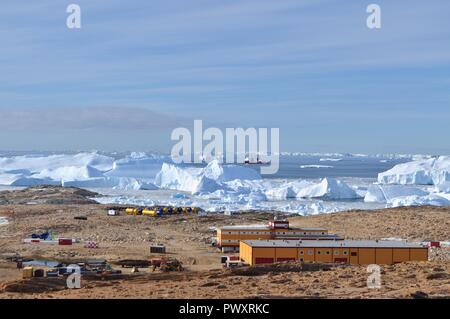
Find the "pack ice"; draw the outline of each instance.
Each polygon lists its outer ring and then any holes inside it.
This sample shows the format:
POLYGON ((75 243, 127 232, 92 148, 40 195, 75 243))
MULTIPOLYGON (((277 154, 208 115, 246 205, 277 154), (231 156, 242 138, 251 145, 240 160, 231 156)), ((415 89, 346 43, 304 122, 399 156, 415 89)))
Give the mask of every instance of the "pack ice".
POLYGON ((450 156, 441 156, 436 158, 423 159, 400 164, 387 171, 378 174, 378 182, 384 184, 397 184, 438 185, 450 181, 450 156))

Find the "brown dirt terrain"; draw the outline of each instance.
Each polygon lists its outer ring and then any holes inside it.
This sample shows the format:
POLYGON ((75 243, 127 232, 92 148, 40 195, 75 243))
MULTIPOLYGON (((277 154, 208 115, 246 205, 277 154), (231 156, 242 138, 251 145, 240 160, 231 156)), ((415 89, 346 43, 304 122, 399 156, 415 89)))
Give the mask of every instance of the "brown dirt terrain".
MULTIPOLYGON (((143 216, 106 216, 108 206, 86 203, 72 204, 28 204, 0 205, 0 216, 7 216, 11 223, 0 227, 0 298, 248 298, 252 297, 265 298, 293 297, 299 298, 409 298, 420 291, 431 297, 450 297, 450 250, 446 248, 431 250, 429 262, 411 262, 382 267, 382 287, 378 289, 368 289, 366 283, 368 275, 365 266, 324 267, 318 270, 305 270, 295 263, 246 269, 226 270, 222 269, 219 258, 221 254, 208 243, 215 234, 212 227, 234 224, 265 223, 274 214, 253 212, 230 216, 215 214, 201 217, 194 215, 177 215, 155 218, 143 216), (142 259, 159 256, 150 254, 149 247, 151 243, 163 243, 167 248, 167 256, 175 257, 182 261, 186 271, 166 273, 144 269, 133 275, 125 268, 123 278, 118 277, 110 280, 82 280, 82 289, 66 289, 63 282, 57 278, 34 278, 30 280, 21 280, 22 272, 6 258, 17 255, 29 258, 71 261, 93 258, 104 258, 113 263, 121 259, 142 259), (97 241, 101 247, 97 249, 87 249, 81 244, 70 246, 36 245, 22 244, 21 240, 32 233, 50 228, 60 236, 97 241), (75 220, 74 216, 85 216, 88 220, 75 220)), ((324 227, 347 238, 376 239, 391 237, 398 237, 416 241, 429 240, 450 241, 450 208, 422 207, 409 207, 371 211, 353 211, 304 217, 297 216, 289 218, 291 225, 324 227)), ((52 195, 57 202, 59 195, 52 195)), ((34 200, 41 200, 38 195, 34 200)))

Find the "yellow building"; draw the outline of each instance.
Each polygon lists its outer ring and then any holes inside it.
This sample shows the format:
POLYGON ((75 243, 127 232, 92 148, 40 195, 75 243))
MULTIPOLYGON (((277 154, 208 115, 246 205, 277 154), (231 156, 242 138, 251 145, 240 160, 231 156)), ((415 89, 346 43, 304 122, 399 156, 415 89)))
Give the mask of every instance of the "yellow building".
POLYGON ((421 245, 402 241, 379 241, 357 240, 245 240, 240 242, 240 259, 245 263, 250 265, 288 261, 316 262, 331 263, 366 264, 391 264, 408 261, 428 261, 428 248, 421 245))
POLYGON ((240 241, 245 240, 265 240, 272 239, 295 240, 335 240, 342 239, 333 234, 328 234, 328 230, 324 228, 289 228, 289 221, 271 221, 266 225, 251 225, 225 226, 217 229, 217 235, 216 244, 223 252, 238 251, 240 241))

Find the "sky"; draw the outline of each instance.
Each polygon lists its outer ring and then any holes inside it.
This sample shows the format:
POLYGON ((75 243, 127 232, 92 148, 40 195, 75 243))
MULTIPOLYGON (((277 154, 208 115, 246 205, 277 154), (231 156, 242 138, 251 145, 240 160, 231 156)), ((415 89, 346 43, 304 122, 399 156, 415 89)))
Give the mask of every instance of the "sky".
POLYGON ((321 152, 450 154, 450 2, 446 0, 421 1, 417 0, 380 1, 343 0, 192 0, 188 1, 108 0, 40 0, 30 1, 2 0, 0 7, 0 130, 0 150, 151 150, 168 152, 174 143, 170 138, 170 132, 175 127, 192 125, 194 119, 202 119, 208 126, 227 127, 263 127, 280 129, 280 149, 284 151, 321 152), (67 7, 72 2, 81 7, 81 29, 70 29, 66 27, 67 7), (381 29, 367 29, 367 7, 371 2, 381 6, 381 29))

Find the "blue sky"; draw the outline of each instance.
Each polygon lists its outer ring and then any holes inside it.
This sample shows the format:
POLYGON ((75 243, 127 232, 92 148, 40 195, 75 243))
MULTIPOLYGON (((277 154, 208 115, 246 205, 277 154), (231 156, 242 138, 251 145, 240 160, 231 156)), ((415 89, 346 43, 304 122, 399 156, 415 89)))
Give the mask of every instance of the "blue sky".
POLYGON ((39 149, 46 150, 87 149, 114 150, 171 150, 170 131, 173 127, 190 124, 195 119, 201 119, 212 125, 223 127, 279 127, 282 151, 385 153, 450 153, 450 11, 450 3, 445 0, 420 1, 302 0, 267 1, 263 0, 142 1, 92 0, 55 1, 51 0, 21 1, 3 0, 0 10, 0 128, 9 133, 0 136, 0 149, 21 150, 39 149), (66 27, 66 6, 71 3, 80 4, 82 12, 82 29, 72 31, 66 27), (382 11, 382 29, 373 31, 366 27, 366 6, 371 3, 380 4, 382 11))

